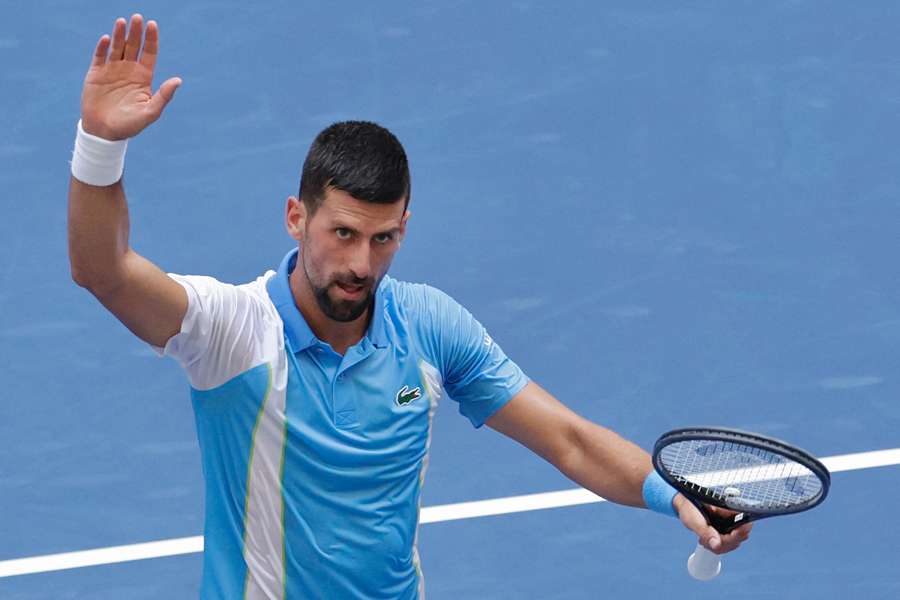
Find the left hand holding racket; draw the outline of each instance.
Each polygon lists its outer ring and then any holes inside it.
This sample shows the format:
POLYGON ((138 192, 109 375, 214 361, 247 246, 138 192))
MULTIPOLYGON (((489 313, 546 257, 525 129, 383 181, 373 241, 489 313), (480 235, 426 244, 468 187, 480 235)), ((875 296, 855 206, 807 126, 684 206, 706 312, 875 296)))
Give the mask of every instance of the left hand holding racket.
POLYGON ((749 534, 749 522, 764 518, 801 512, 815 507, 826 498, 830 484, 830 474, 822 463, 804 451, 781 441, 758 434, 723 428, 691 428, 671 431, 661 436, 655 445, 652 458, 656 472, 680 493, 672 500, 682 522, 699 536, 700 542, 688 562, 688 570, 696 579, 707 580, 718 575, 721 566, 717 555, 735 549, 749 534))
MULTIPOLYGON (((742 542, 748 539, 753 523, 747 523, 725 534, 720 533, 708 523, 702 512, 680 493, 673 501, 679 517, 684 526, 696 534, 700 545, 716 554, 724 554, 738 548, 742 542)), ((706 504, 705 510, 726 518, 732 517, 737 513, 706 504)))

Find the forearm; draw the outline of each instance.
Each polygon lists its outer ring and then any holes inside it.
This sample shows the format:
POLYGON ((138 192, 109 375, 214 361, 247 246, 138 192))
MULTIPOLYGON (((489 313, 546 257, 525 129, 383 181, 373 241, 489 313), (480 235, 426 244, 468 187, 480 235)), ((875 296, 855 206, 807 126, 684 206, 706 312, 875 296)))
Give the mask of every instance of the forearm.
POLYGON ((69 190, 68 235, 69 254, 72 277, 79 285, 94 290, 114 286, 121 275, 121 267, 129 247, 129 219, 126 198, 121 181, 109 186, 91 186, 71 177, 69 190))
POLYGON ((571 410, 534 382, 530 382, 505 406, 486 422, 490 427, 514 439, 551 463, 565 475, 583 487, 613 502, 639 507, 645 507, 642 495, 642 486, 651 468, 651 459, 645 451, 612 431, 588 421, 571 410))
POLYGON ((610 430, 579 417, 578 425, 574 427, 572 433, 573 443, 567 459, 559 465, 560 470, 568 477, 585 488, 612 502, 637 507, 645 507, 642 495, 642 486, 648 474, 652 469, 651 458, 644 450, 610 430))
POLYGON ((78 132, 72 166, 75 177, 70 180, 68 222, 70 266, 73 279, 96 294, 116 288, 125 280, 125 270, 133 270, 134 256, 128 251, 129 225, 127 204, 121 180, 126 140, 133 138, 159 117, 181 83, 180 78, 170 78, 153 94, 151 84, 159 47, 158 25, 153 21, 148 22, 144 37, 142 16, 134 14, 126 37, 126 19, 116 19, 112 36, 104 35, 99 39, 82 89, 81 106, 82 122, 78 132))

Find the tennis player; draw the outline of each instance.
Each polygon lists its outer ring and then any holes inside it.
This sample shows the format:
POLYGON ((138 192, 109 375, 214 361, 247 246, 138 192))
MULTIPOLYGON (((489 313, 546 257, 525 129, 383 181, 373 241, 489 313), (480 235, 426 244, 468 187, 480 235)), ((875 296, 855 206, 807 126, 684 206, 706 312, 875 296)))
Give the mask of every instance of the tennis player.
POLYGON ((285 226, 295 243, 278 266, 249 283, 234 286, 209 277, 168 274, 130 248, 128 212, 122 180, 126 143, 160 117, 182 80, 170 78, 153 94, 151 84, 159 47, 158 24, 136 15, 115 21, 112 35, 100 38, 84 83, 69 195, 69 251, 73 281, 87 289, 139 338, 181 363, 189 379, 205 478, 205 544, 201 598, 422 599, 425 587, 416 545, 421 490, 427 465, 433 414, 440 398, 452 400, 476 428, 485 424, 530 448, 578 484, 611 501, 677 516, 709 549, 720 554, 736 549, 749 533, 748 525, 723 536, 707 525, 699 510, 656 476, 646 452, 607 429, 581 418, 528 378, 463 306, 431 286, 401 282, 386 275, 409 223, 410 178, 405 151, 391 132, 371 122, 337 122, 315 137, 303 166, 299 195, 286 199, 285 226))

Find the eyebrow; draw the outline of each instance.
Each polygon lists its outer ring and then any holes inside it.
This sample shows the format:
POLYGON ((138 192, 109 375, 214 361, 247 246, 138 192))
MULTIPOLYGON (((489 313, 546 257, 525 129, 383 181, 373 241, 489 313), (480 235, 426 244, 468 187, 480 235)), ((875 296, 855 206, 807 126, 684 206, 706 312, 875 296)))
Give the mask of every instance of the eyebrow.
MULTIPOLYGON (((355 233, 360 233, 359 230, 352 226, 344 224, 338 221, 334 224, 333 229, 346 229, 355 233)), ((400 226, 396 226, 389 229, 375 232, 373 235, 374 236, 389 234, 396 234, 401 230, 400 226)))

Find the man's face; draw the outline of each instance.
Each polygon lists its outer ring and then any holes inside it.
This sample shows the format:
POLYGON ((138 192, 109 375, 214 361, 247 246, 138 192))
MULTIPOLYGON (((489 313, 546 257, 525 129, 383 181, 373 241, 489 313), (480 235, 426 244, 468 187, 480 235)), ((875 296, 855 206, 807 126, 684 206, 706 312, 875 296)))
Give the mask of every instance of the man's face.
POLYGON ((388 270, 404 234, 409 213, 404 211, 403 199, 391 204, 377 204, 360 201, 342 191, 329 188, 322 203, 313 215, 309 216, 305 206, 296 198, 289 199, 287 213, 289 233, 302 244, 297 267, 302 268, 319 307, 328 318, 342 322, 351 322, 362 316, 371 304, 376 288, 388 270))

